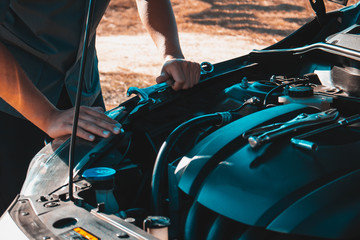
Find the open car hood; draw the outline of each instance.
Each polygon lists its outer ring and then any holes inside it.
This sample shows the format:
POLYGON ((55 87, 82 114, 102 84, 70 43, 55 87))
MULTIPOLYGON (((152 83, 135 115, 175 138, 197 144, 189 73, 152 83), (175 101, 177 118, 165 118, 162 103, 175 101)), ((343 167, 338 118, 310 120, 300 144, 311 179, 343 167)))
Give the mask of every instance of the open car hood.
POLYGON ((16 229, 24 239, 71 239, 76 236, 80 239, 154 239, 160 236, 152 230, 167 229, 170 239, 354 239, 360 238, 359 222, 360 198, 357 189, 360 178, 360 127, 360 5, 356 4, 330 13, 323 13, 320 7, 315 7, 317 17, 283 40, 262 50, 255 50, 246 55, 212 65, 204 62, 200 84, 189 90, 175 92, 169 86, 157 85, 144 89, 130 88, 129 93, 135 96, 106 113, 122 124, 124 133, 105 139, 98 138, 94 143, 77 140, 73 173, 75 202, 68 199, 68 164, 69 140, 57 139, 43 148, 33 159, 21 192, 0 220, 0 229, 16 229), (85 173, 88 169, 104 168, 116 170, 111 178, 96 180, 85 173), (158 224, 162 216, 170 220, 170 227, 167 221, 158 224))

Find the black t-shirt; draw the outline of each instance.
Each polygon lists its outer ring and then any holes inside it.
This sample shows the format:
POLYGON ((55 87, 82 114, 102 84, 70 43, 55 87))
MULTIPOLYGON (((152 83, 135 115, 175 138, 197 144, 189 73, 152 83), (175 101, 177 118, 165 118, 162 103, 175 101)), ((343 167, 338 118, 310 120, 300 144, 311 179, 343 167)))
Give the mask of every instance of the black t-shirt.
MULTIPOLYGON (((59 101, 61 90, 65 88, 71 101, 74 103, 79 77, 79 71, 82 52, 83 35, 85 23, 88 1, 78 0, 0 0, 0 41, 6 45, 27 75, 42 93, 55 105, 59 101)), ((100 86, 95 47, 95 40, 96 28, 104 13, 108 4, 108 0, 94 1, 95 5, 92 21, 93 23, 90 29, 90 43, 87 54, 84 89, 83 88, 82 105, 92 105, 100 93, 100 86)), ((20 117, 22 116, 4 101, 0 98, 0 111, 6 112, 12 115, 20 117)))

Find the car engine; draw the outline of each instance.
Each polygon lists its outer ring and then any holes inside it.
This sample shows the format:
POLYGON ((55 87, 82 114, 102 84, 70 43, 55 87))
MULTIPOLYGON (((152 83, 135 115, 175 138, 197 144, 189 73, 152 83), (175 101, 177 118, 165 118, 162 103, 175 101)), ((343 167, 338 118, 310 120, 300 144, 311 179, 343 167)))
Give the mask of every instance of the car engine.
POLYGON ((346 9, 328 14, 323 22, 316 18, 281 42, 262 50, 255 50, 245 56, 214 64, 202 63, 201 83, 189 90, 175 92, 169 86, 155 85, 144 89, 130 88, 128 93, 137 95, 106 113, 122 124, 123 133, 106 139, 98 139, 92 143, 77 139, 73 173, 74 201, 68 199, 69 171, 68 167, 69 139, 55 139, 34 157, 21 193, 8 210, 9 216, 29 239, 44 235, 52 239, 240 239, 244 240, 273 239, 289 240, 336 239, 358 239, 360 235, 360 193, 356 190, 360 179, 360 93, 359 4, 346 9))

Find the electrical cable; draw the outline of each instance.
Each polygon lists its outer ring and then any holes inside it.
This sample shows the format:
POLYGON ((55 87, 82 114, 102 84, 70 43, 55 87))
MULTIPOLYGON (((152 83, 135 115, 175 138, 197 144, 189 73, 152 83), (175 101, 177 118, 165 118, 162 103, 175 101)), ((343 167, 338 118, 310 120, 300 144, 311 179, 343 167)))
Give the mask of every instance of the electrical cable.
POLYGON ((265 95, 263 103, 263 106, 266 107, 268 103, 266 102, 268 102, 268 98, 276 91, 281 88, 285 88, 284 87, 289 85, 301 83, 305 83, 309 82, 309 79, 302 79, 298 80, 295 80, 291 82, 283 83, 282 84, 277 86, 272 89, 265 95))

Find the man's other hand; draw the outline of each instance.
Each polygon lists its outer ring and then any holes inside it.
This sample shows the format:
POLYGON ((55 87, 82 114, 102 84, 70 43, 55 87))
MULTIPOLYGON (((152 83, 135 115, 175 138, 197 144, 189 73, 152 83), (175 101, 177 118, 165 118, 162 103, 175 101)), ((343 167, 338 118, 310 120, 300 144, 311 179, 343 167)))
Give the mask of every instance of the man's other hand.
POLYGON ((200 76, 200 65, 199 63, 186 60, 184 59, 177 58, 171 59, 166 60, 162 68, 161 73, 156 79, 156 83, 167 82, 172 85, 172 88, 177 91, 178 90, 183 90, 191 88, 199 82, 200 76))

